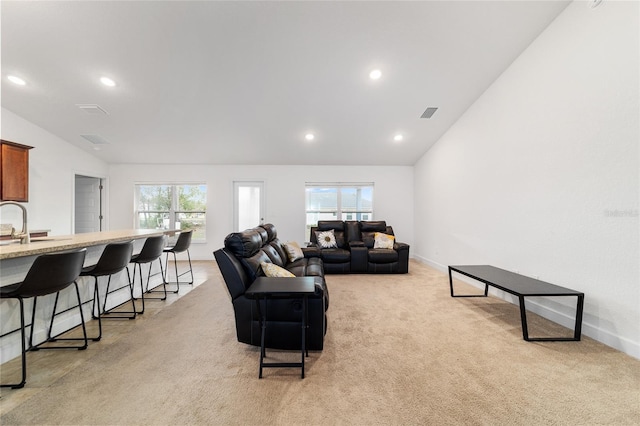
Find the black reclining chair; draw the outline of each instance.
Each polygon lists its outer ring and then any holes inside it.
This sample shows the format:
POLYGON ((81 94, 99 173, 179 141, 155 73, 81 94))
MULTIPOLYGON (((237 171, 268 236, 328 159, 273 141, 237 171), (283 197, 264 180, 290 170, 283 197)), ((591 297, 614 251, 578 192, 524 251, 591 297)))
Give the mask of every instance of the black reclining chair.
MULTIPOLYGON (((240 232, 229 234, 225 239, 225 247, 215 251, 214 255, 230 294, 234 310, 238 342, 261 346, 261 329, 255 300, 245 297, 245 292, 257 277, 263 275, 260 262, 264 261, 273 263, 288 270, 297 276, 313 276, 315 280, 316 294, 308 299, 308 307, 307 350, 322 350, 326 328, 326 310, 328 306, 328 294, 322 268, 322 261, 317 258, 303 258, 289 263, 282 243, 277 239, 276 228, 269 224, 240 232)), ((266 338, 266 347, 276 349, 299 349, 301 345, 300 323, 302 311, 302 299, 268 299, 266 338)))
POLYGON ((351 252, 351 272, 358 273, 408 273, 409 257, 409 244, 394 241, 392 248, 376 248, 375 243, 375 234, 378 233, 394 236, 394 232, 392 227, 387 225, 385 221, 362 221, 354 222, 346 222, 349 248, 351 252))
POLYGON ((305 251, 305 256, 319 256, 323 261, 325 273, 330 273, 343 274, 351 272, 351 253, 345 237, 345 222, 338 220, 327 220, 323 221, 319 221, 317 226, 311 228, 310 235, 310 249, 305 251), (328 232, 334 236, 334 241, 318 241, 318 236, 322 237, 328 232))

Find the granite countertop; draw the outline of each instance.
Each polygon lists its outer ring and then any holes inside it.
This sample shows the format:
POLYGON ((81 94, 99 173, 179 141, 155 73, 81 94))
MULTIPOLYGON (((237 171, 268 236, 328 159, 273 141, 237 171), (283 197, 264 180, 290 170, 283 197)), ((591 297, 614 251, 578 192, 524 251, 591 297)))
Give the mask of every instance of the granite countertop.
MULTIPOLYGON (((29 233, 31 236, 35 236, 41 234, 47 234, 52 231, 49 229, 37 229, 31 230, 30 228, 29 233)), ((0 232, 0 240, 7 240, 11 239, 11 235, 10 228, 8 233, 3 233, 6 229, 2 229, 3 232, 0 232)))
POLYGON ((4 245, 0 245, 0 260, 57 252, 116 242, 145 238, 151 236, 166 234, 172 234, 179 231, 173 230, 155 230, 130 229, 124 230, 107 231, 60 236, 36 237, 32 238, 30 244, 21 244, 18 242, 4 245))

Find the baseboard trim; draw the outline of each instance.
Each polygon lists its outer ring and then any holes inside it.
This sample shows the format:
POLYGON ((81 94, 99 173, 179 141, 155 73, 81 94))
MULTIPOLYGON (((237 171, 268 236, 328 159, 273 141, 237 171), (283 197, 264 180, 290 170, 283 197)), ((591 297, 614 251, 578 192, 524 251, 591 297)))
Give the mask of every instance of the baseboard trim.
MULTIPOLYGON (((582 334, 635 358, 640 360, 640 342, 634 342, 629 339, 615 334, 601 328, 589 321, 589 317, 595 318, 585 311, 583 315, 582 334)), ((527 299, 527 310, 573 330, 575 321, 575 317, 567 314, 556 309, 550 304, 543 303, 543 299, 534 300, 527 299)), ((413 258, 417 261, 448 275, 448 266, 414 254, 413 258)), ((519 304, 517 298, 505 292, 495 289, 490 289, 491 295, 497 297, 515 305, 519 304)), ((457 275, 456 279, 476 287, 483 290, 485 286, 478 282, 462 275, 457 275)))

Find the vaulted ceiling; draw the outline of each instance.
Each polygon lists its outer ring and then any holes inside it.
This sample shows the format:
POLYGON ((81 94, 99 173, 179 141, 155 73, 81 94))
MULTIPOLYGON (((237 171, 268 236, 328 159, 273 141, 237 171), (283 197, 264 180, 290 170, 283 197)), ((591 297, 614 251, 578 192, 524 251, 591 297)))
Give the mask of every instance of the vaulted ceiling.
POLYGON ((274 164, 413 165, 567 5, 568 1, 502 1, 344 2, 138 1, 2 1, 1 6, 2 107, 110 163, 197 164, 274 164), (431 118, 420 118, 428 107, 438 108, 431 118), (116 83, 112 88, 101 84, 100 77, 108 77, 116 83), (26 84, 18 86, 7 79, 11 75, 23 79, 26 84), (368 76, 373 69, 381 70, 381 78, 373 80, 368 76), (309 132, 315 136, 311 141, 304 139, 309 132))

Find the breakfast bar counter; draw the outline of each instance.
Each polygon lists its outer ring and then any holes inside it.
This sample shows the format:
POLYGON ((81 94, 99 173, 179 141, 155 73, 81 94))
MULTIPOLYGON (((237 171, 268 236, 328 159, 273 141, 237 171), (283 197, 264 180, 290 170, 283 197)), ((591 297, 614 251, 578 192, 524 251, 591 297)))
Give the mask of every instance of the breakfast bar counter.
POLYGON ((0 260, 21 257, 44 254, 88 247, 123 241, 141 239, 162 234, 176 232, 174 231, 134 229, 125 230, 105 231, 62 236, 53 236, 32 238, 30 243, 26 244, 21 244, 17 242, 10 244, 0 245, 0 260))
MULTIPOLYGON (((134 253, 140 250, 148 237, 174 234, 180 230, 153 230, 129 229, 60 236, 38 237, 32 238, 30 243, 20 245, 19 240, 8 244, 4 240, 0 246, 0 287, 22 281, 38 256, 46 254, 86 248, 85 265, 96 264, 107 244, 132 240, 134 245, 134 253)), ((0 364, 21 354, 20 333, 16 333, 20 325, 20 314, 19 305, 16 300, 3 300, 0 312, 0 364)), ((115 306, 130 299, 128 273, 118 273, 111 282, 114 288, 123 288, 110 296, 110 299, 115 306)), ((84 302, 83 308, 87 317, 92 316, 91 301, 94 295, 92 281, 86 277, 81 277, 77 280, 80 285, 81 297, 84 302)), ((50 318, 56 298, 44 297, 38 303, 40 313, 38 317, 50 318)), ((80 324, 80 314, 74 315, 70 312, 57 321, 63 331, 80 324)), ((45 323, 39 321, 34 331, 34 338, 37 343, 46 339, 47 328, 40 325, 45 323)), ((64 311, 78 303, 70 298, 61 296, 58 302, 59 312, 64 311)), ((27 311, 32 307, 32 298, 25 301, 27 311)), ((157 273, 159 269, 156 264, 152 272, 157 273)))

